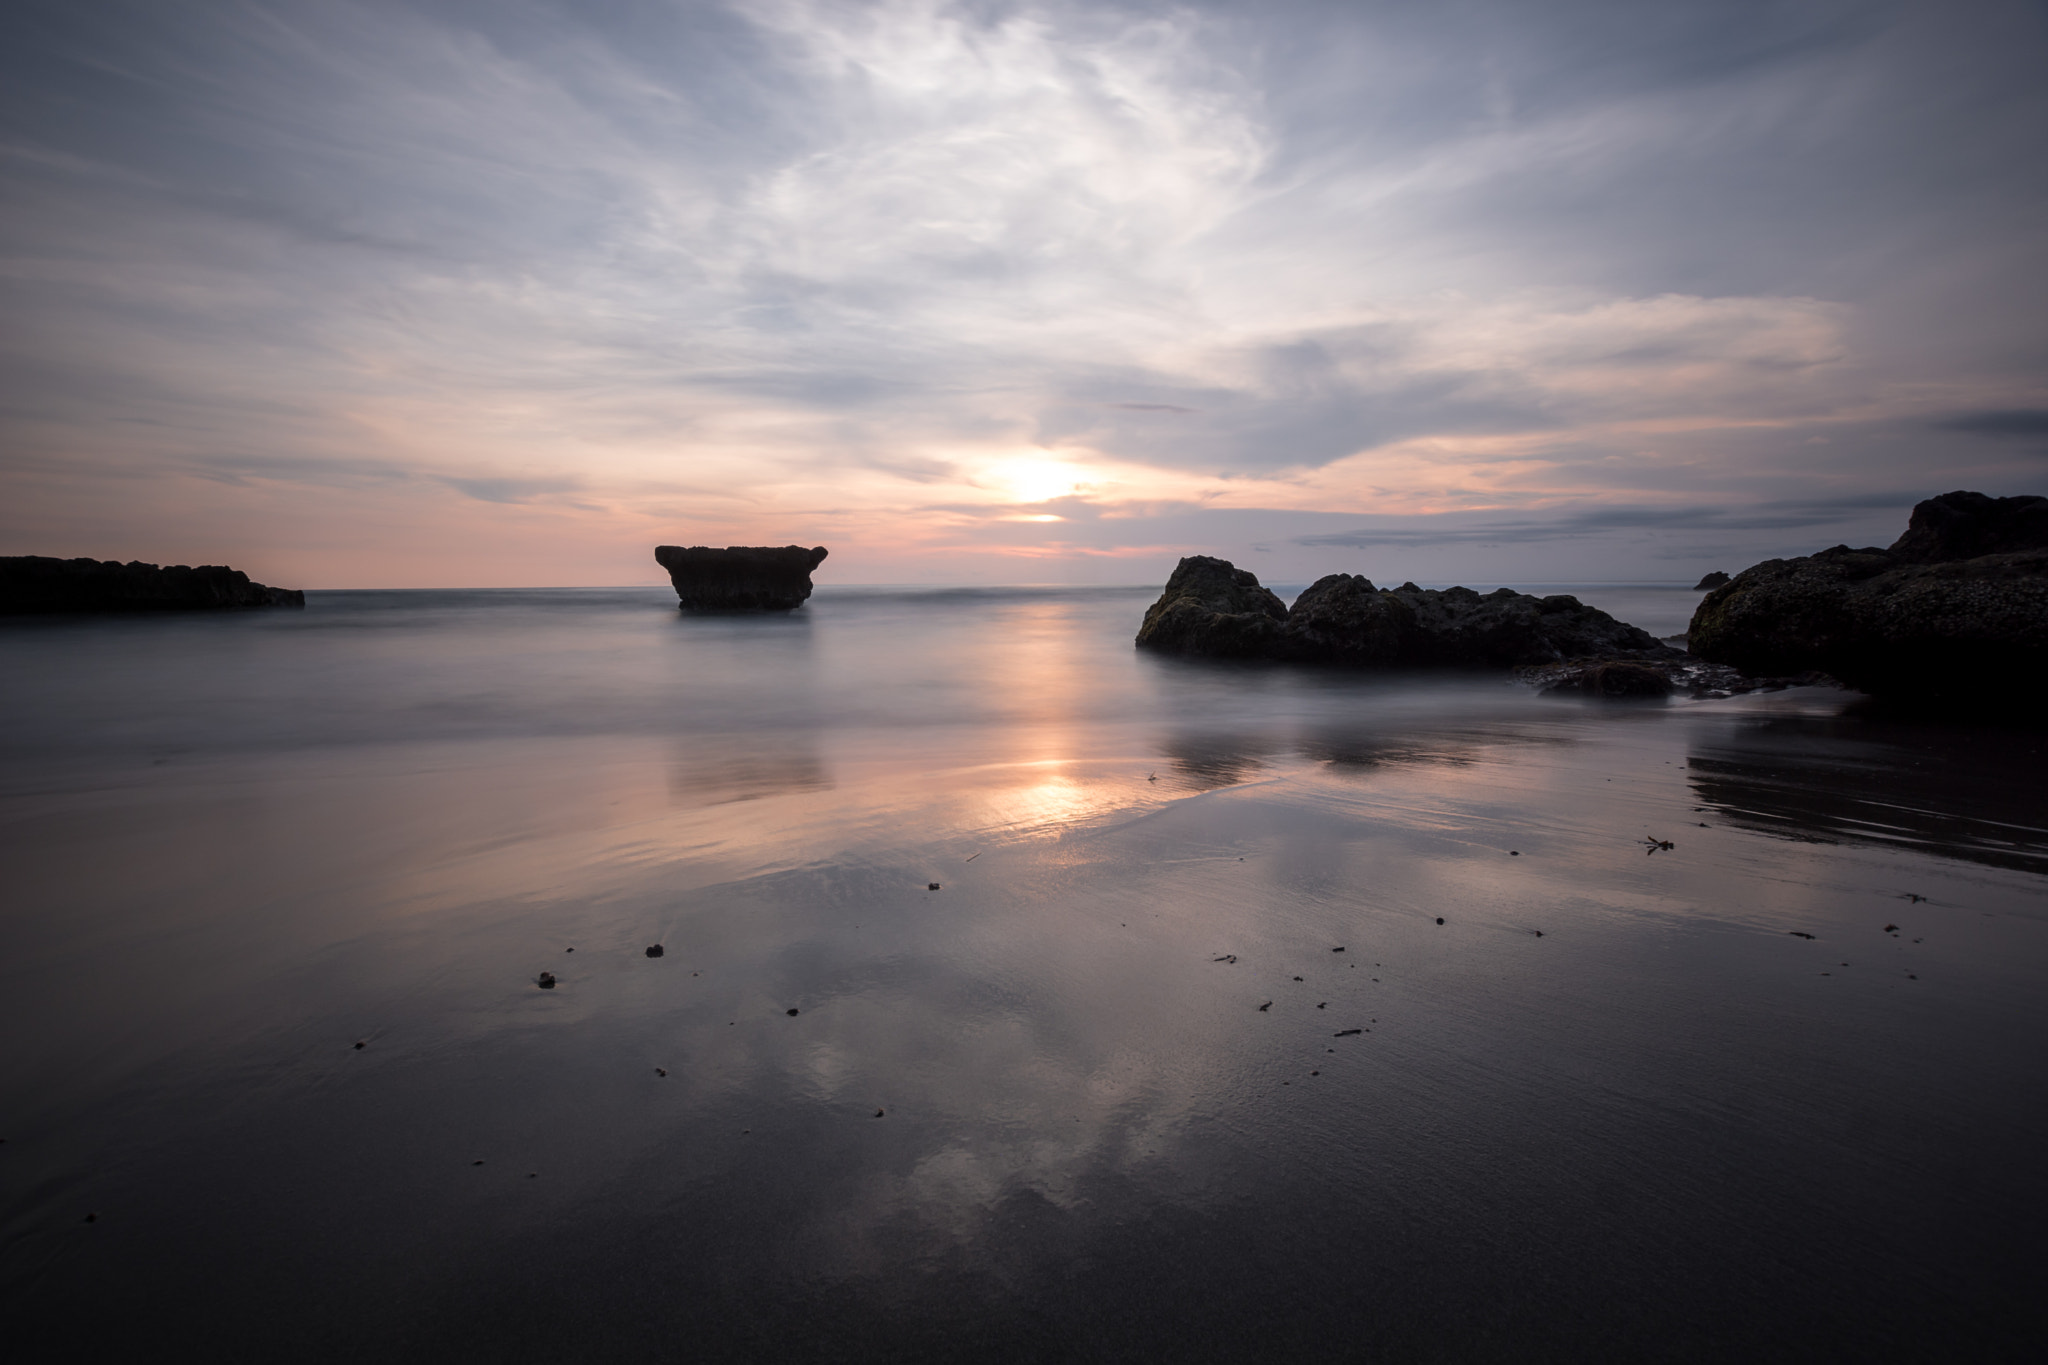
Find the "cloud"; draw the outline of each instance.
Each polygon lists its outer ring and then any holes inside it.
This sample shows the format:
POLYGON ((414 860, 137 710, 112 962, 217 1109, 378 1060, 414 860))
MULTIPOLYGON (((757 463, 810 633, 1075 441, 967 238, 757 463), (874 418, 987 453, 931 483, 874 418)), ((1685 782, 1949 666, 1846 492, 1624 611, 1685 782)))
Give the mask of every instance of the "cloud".
POLYGON ((503 477, 470 477, 442 476, 440 481, 468 497, 484 502, 510 504, 527 503, 546 495, 576 490, 580 485, 576 480, 503 477))
MULTIPOLYGON (((275 518, 295 488, 348 490, 350 514, 395 526, 429 505, 513 520, 576 503, 620 540, 650 521, 732 526, 830 516, 844 545, 942 545, 956 555, 1086 526, 1124 549, 1239 524, 1273 547, 1409 515, 1473 514, 1541 536, 1553 509, 1747 508, 1819 504, 1851 487, 2028 490, 2038 437, 2048 301, 2038 178, 2021 174, 2048 128, 2035 13, 2001 0, 1969 0, 1969 21, 1846 0, 1735 0, 1634 8, 1582 0, 1343 7, 1302 0, 1109 3, 783 0, 599 8, 540 0, 477 8, 426 0, 153 4, 110 0, 92 15, 46 6, 1 50, 0 425, 8 530, 94 504, 111 532, 197 508, 185 484, 230 489, 249 519, 275 518), (1017 470, 1084 503, 1032 511, 1017 470)), ((1620 522, 1601 534, 1679 533, 1679 523, 1620 522)))
POLYGON ((1707 532, 1772 532, 1838 525, 1863 518, 1872 511, 1897 512, 1903 528, 1904 514, 1919 497, 1912 493, 1869 494, 1817 502, 1788 502, 1759 506, 1659 506, 1620 504, 1564 509, 1547 516, 1463 521, 1447 517, 1414 517, 1394 525, 1294 537, 1292 543, 1306 547, 1433 546, 1464 544, 1529 544, 1632 530, 1707 532))
POLYGON ((1935 429, 1982 435, 2031 437, 2048 436, 2048 409, 2009 409, 1968 413, 1934 422, 1935 429))

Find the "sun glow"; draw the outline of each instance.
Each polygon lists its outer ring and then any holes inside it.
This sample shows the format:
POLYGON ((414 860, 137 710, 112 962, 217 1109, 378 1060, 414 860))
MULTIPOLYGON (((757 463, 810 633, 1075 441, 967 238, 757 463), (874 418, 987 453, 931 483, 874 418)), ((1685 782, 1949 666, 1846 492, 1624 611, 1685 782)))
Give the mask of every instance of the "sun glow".
POLYGON ((1065 462, 1035 457, 1026 457, 997 461, 985 472, 988 482, 1008 495, 1012 501, 1029 504, 1045 502, 1074 494, 1081 486, 1079 471, 1065 462))

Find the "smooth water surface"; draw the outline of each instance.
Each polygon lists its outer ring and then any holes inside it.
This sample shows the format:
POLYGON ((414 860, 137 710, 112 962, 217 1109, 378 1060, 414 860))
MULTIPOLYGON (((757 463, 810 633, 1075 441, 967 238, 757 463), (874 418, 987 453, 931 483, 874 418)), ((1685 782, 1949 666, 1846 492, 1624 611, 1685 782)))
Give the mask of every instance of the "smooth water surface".
MULTIPOLYGON (((0 1271, 13 1331, 73 1355, 140 1354, 180 1336, 245 1359, 1607 1359, 2020 1358, 2045 1265, 2038 1231, 2048 1210, 2048 821, 2041 733, 1883 720, 1821 689, 1644 707, 1540 698, 1495 677, 1370 675, 1155 659, 1129 645, 1151 589, 824 590, 788 617, 685 617, 666 590, 310 593, 307 610, 189 618, 9 622, 0 628, 0 961, 0 1271)), ((1680 629, 1698 594, 1653 587, 1573 590, 1663 635, 1680 629)))

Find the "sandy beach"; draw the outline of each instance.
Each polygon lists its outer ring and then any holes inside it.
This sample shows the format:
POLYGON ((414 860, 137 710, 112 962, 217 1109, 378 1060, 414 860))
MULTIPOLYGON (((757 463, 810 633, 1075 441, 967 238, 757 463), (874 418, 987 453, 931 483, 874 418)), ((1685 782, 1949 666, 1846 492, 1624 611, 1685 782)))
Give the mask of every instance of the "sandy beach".
POLYGON ((1494 678, 1384 677, 1154 660, 1129 649, 1133 593, 1029 590, 946 594, 844 591, 791 620, 688 620, 646 594, 316 596, 301 618, 46 624, 8 632, 4 1049, 7 1311, 107 1352, 201 1332, 227 1357, 466 1359, 709 1357, 1203 1359, 1371 1353, 1391 1359, 1800 1358, 2011 1346, 2028 1320, 2048 1185, 2033 1157, 2048 1129, 2048 839, 2037 802, 2041 736, 1878 719, 1827 689, 1633 706, 1540 698, 1494 678), (118 658, 131 706, 95 690, 118 658))

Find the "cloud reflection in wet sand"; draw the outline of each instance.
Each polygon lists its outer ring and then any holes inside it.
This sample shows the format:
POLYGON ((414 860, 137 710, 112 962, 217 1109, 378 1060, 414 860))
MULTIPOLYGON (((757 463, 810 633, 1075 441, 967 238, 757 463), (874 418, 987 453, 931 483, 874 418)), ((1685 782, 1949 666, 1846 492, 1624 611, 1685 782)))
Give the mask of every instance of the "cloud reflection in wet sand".
MULTIPOLYGON (((1498 684, 1185 667, 1132 657, 1118 604, 976 604, 946 617, 907 607, 878 647, 825 613, 802 634, 628 619, 507 633, 563 698, 593 634, 620 658, 591 688, 649 676, 613 732, 207 751, 177 765, 67 786, 61 763, 1 807, 10 881, 39 913, 9 920, 11 1163, 32 1177, 7 1209, 9 1279, 67 1314, 121 1283, 144 1321, 177 1326, 203 1311, 224 1348, 264 1345, 280 1316, 315 1319, 334 1353, 655 1354, 685 1339, 707 1353, 943 1358, 1009 1341, 1028 1354, 1300 1355, 1345 1348, 1466 1356, 1499 1345, 1644 1355, 1679 1337, 1721 1354, 1942 1339, 2031 1291, 2009 1232, 2048 1206, 2032 1149, 2048 1052, 2039 874, 1918 844, 1787 842, 1733 818, 1763 800, 1729 787, 1728 756, 1777 754, 1808 788, 1876 791, 1904 769, 1824 692, 1634 709, 1532 698, 1498 684), (727 727, 649 728, 685 684, 730 706, 727 727), (83 1198, 120 1213, 121 1236, 52 1257, 83 1198), (746 703, 749 656, 781 668, 746 703)), ((1970 790, 1926 783, 1928 810, 2022 824, 2033 760, 2015 743, 1958 738, 1970 790)))

